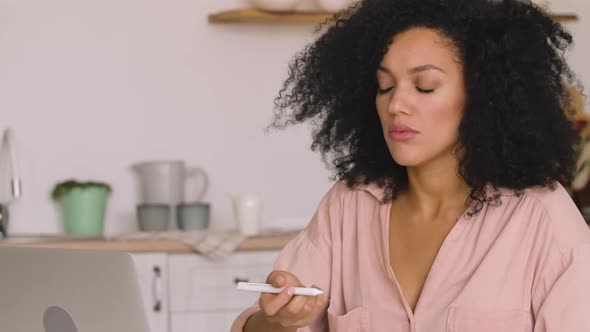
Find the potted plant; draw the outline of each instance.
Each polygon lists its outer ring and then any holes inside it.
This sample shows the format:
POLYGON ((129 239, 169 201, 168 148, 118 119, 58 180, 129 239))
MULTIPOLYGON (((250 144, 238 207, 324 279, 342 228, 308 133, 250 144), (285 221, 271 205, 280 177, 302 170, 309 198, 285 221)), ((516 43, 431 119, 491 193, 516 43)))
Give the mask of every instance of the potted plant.
POLYGON ((112 190, 110 185, 106 183, 93 181, 81 182, 73 179, 57 183, 54 187, 51 195, 54 201, 60 204, 62 212, 62 218, 64 223, 64 227, 67 234, 86 236, 102 236, 104 228, 104 219, 106 208, 107 199, 112 190))

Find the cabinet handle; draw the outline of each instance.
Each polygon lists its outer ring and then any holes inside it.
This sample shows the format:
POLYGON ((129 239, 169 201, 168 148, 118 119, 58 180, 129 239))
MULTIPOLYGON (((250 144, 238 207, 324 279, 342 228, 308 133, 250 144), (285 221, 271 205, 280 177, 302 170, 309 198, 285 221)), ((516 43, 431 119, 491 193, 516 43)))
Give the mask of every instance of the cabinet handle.
POLYGON ((162 299, 161 301, 162 295, 161 297, 162 291, 162 276, 161 269, 159 266, 155 266, 154 265, 153 270, 154 276, 153 274, 152 293, 153 301, 154 305, 153 306, 153 310, 156 312, 160 312, 162 309, 162 299))
POLYGON ((234 277, 234 282, 236 285, 240 282, 249 282, 249 279, 247 278, 242 278, 236 277, 235 279, 234 277))

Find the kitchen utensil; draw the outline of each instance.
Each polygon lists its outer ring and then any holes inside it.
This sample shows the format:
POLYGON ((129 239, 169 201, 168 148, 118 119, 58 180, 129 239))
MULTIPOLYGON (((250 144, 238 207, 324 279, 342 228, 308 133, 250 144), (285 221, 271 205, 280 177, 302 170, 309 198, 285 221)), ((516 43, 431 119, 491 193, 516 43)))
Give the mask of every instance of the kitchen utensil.
POLYGON ((316 0, 317 6, 323 11, 334 13, 345 9, 357 2, 357 0, 316 0))
POLYGON ((196 189, 197 194, 190 198, 191 201, 201 201, 208 188, 209 179, 206 171, 198 167, 187 167, 183 161, 148 161, 133 165, 133 169, 137 174, 139 179, 141 202, 143 204, 165 204, 170 205, 170 223, 169 228, 174 229, 176 225, 171 221, 176 220, 176 205, 185 201, 185 192, 189 189, 196 189), (194 179, 198 184, 189 185, 194 179))
POLYGON ((205 203, 182 203, 177 206, 177 216, 178 228, 182 230, 190 230, 207 229, 209 225, 210 205, 205 203))
POLYGON ((239 231, 243 234, 249 236, 258 234, 260 230, 262 207, 262 201, 260 197, 253 193, 235 193, 237 194, 232 194, 234 218, 236 220, 239 231))
POLYGON ((165 231, 168 229, 170 221, 170 206, 166 204, 141 204, 137 206, 138 227, 140 231, 150 232, 153 231, 165 231))
POLYGON ((255 8, 262 10, 271 11, 281 11, 279 12, 293 11, 299 4, 302 0, 248 0, 255 8))

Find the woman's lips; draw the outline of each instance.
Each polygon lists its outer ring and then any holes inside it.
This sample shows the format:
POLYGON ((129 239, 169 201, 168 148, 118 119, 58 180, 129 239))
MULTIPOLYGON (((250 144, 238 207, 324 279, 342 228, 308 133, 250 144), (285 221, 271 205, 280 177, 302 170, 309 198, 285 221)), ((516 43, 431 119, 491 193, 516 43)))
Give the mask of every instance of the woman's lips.
POLYGON ((419 133, 412 131, 394 131, 390 133, 390 135, 391 139, 395 141, 407 141, 412 139, 419 133))
POLYGON ((400 125, 395 125, 389 133, 390 134, 390 138, 395 141, 407 141, 413 139, 419 132, 416 130, 410 127, 404 125, 398 124, 400 125))

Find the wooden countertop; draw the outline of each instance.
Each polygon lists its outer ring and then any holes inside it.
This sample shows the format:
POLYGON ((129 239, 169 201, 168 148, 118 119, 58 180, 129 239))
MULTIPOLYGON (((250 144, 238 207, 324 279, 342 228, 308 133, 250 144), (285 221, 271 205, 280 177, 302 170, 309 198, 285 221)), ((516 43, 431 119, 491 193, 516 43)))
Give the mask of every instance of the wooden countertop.
MULTIPOLYGON (((80 249, 117 251, 136 252, 194 253, 194 251, 189 245, 180 241, 172 240, 132 239, 128 240, 90 239, 69 239, 65 238, 61 239, 9 239, 7 240, 0 240, 0 246, 40 247, 45 248, 80 249)), ((237 251, 247 251, 280 250, 296 235, 296 233, 287 234, 250 237, 246 239, 238 246, 237 251)))

